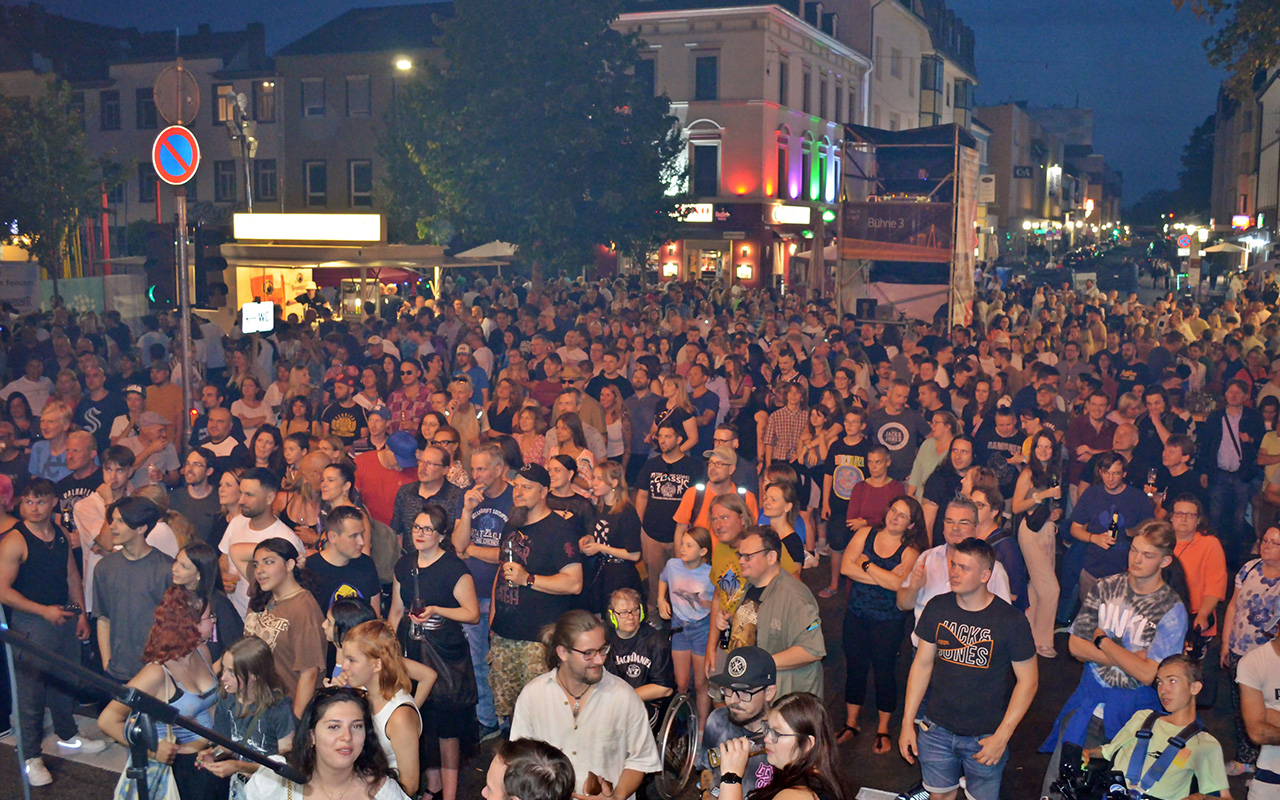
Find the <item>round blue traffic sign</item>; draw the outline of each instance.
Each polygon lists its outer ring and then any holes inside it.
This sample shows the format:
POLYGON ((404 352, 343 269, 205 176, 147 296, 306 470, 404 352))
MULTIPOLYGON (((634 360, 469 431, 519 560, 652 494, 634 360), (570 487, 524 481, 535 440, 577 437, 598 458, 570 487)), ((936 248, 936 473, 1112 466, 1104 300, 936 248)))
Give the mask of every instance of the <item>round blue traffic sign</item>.
POLYGON ((200 154, 198 143, 193 133, 184 127, 173 125, 162 130, 156 138, 153 148, 153 166, 159 178, 167 183, 175 186, 184 184, 193 178, 199 166, 200 154))

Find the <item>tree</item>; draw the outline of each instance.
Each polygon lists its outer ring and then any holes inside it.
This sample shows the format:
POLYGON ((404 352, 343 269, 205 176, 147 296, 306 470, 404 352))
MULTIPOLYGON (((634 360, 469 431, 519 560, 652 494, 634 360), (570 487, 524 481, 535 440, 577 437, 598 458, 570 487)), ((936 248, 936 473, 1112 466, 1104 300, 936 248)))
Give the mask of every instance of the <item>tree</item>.
POLYGON ((593 245, 612 244, 625 253, 642 254, 658 244, 671 230, 678 199, 667 195, 668 186, 682 175, 675 164, 684 142, 666 97, 657 97, 633 72, 638 60, 638 41, 609 27, 618 14, 619 0, 559 0, 554 3, 533 3, 526 0, 457 0, 453 19, 442 24, 443 69, 427 65, 424 78, 410 86, 390 115, 381 140, 395 204, 412 210, 420 237, 442 243, 454 235, 473 244, 501 238, 518 246, 518 257, 532 267, 536 285, 543 267, 577 269, 590 261, 593 245))
POLYGON ((1280 65, 1280 4, 1273 0, 1173 0, 1177 8, 1189 7, 1200 18, 1212 24, 1224 20, 1221 28, 1203 42, 1211 65, 1226 68, 1228 75, 1226 85, 1229 93, 1238 100, 1252 99, 1253 81, 1259 71, 1280 65))
POLYGON ((71 103, 71 89, 64 83, 51 81, 44 95, 34 98, 0 97, 0 220, 16 221, 17 231, 30 257, 39 261, 51 279, 60 275, 70 236, 85 214, 100 203, 104 174, 111 171, 108 166, 91 158, 85 146, 85 134, 81 112, 71 103))
POLYGON ((1150 191, 1126 211, 1125 218, 1133 224, 1144 225, 1158 224, 1162 214, 1173 213, 1180 215, 1201 216, 1207 221, 1211 203, 1216 116, 1211 114, 1193 130, 1183 150, 1181 161, 1183 169, 1179 173, 1177 189, 1159 189, 1150 191))

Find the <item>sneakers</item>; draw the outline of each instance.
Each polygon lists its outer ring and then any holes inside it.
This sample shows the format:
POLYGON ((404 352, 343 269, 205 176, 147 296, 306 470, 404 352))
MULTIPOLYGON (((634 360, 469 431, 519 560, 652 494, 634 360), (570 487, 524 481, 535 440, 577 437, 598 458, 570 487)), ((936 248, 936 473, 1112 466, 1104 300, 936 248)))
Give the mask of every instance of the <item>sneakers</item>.
POLYGON ((88 738, 80 736, 76 736, 69 740, 58 740, 57 745, 62 748, 75 751, 84 754, 94 754, 103 752, 107 746, 106 740, 88 738))
POLYGON ((501 725, 489 726, 483 724, 479 726, 479 742, 484 742, 495 737, 503 735, 503 728, 501 725))
POLYGON ((813 551, 807 551, 803 561, 802 569, 811 569, 820 566, 820 557, 813 551))
POLYGON ((825 539, 820 539, 817 545, 816 551, 820 557, 829 557, 832 552, 827 540, 825 539))
POLYGON ((52 777, 41 757, 38 757, 25 760, 27 779, 30 786, 35 787, 47 786, 52 783, 52 777))

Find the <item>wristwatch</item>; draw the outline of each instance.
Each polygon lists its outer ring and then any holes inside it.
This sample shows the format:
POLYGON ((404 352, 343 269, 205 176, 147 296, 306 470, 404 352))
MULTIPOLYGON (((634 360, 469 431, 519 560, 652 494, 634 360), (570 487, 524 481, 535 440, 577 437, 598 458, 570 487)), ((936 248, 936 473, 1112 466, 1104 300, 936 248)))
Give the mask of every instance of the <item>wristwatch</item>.
POLYGON ((1109 636, 1106 633, 1100 634, 1094 638, 1093 643, 1096 648, 1100 649, 1102 641, 1109 639, 1109 636))
POLYGON ((869 571, 869 567, 871 566, 871 562, 869 560, 865 560, 861 566, 863 571, 865 572, 869 571))
POLYGON ((721 774, 720 781, 721 784, 731 784, 741 785, 743 780, 742 776, 738 774, 730 772, 725 772, 721 774))
POLYGON ((533 588, 535 576, 530 572, 527 577, 526 583, 526 587, 533 588))

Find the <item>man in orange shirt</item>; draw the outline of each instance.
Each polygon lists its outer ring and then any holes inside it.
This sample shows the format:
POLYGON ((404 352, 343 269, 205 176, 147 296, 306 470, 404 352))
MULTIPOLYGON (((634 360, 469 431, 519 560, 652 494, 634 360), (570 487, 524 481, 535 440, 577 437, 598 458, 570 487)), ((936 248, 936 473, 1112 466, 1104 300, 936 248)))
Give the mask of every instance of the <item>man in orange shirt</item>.
POLYGON ((356 472, 355 487, 360 493, 362 502, 372 518, 389 526, 393 516, 396 495, 401 486, 417 480, 417 442, 413 435, 405 431, 397 431, 388 437, 386 447, 360 454, 354 460, 356 472))
MULTIPOLYGON (((1217 648, 1207 643, 1217 634, 1218 606, 1225 599, 1228 588, 1228 573, 1224 550, 1218 537, 1204 533, 1207 518, 1200 500, 1190 493, 1184 493, 1174 499, 1169 520, 1175 533, 1176 541, 1174 553, 1186 575, 1190 605, 1190 619, 1188 625, 1188 639, 1195 641, 1195 630, 1200 630, 1200 641, 1211 656, 1202 660, 1212 671, 1218 660, 1211 655, 1217 652, 1217 648)), ((1216 696, 1216 669, 1204 683, 1205 688, 1196 700, 1201 706, 1212 705, 1216 696)))
POLYGON ((737 455, 731 447, 719 446, 712 450, 705 451, 707 481, 687 489, 674 516, 676 522, 675 541, 679 542, 681 536, 689 527, 703 527, 710 530, 710 506, 715 497, 724 494, 739 494, 746 504, 753 520, 758 518, 757 499, 753 493, 735 485, 732 480, 737 464, 737 455))
POLYGON ((157 412, 168 421, 169 442, 180 443, 179 432, 183 411, 182 388, 171 381, 171 370, 167 361, 157 360, 152 363, 150 371, 152 385, 146 388, 145 410, 157 412))

